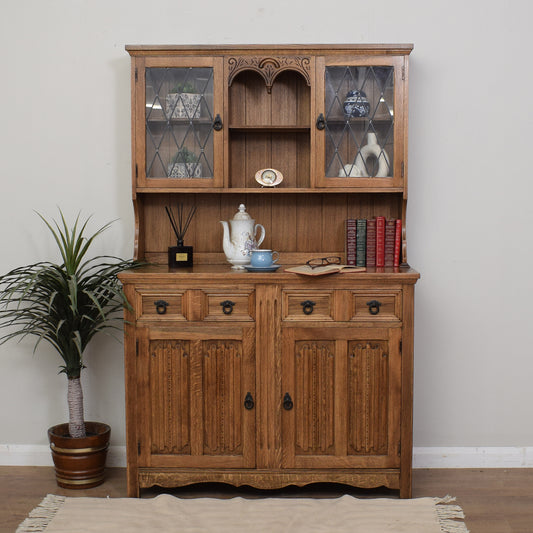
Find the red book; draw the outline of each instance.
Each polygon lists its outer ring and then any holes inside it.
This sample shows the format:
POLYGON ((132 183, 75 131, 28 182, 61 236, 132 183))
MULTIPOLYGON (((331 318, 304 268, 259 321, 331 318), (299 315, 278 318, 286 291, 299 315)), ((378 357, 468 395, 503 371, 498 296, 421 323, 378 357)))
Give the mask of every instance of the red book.
POLYGON ((376 217, 376 267, 381 267, 385 266, 385 217, 376 217))
POLYGON ((376 267, 384 267, 385 261, 385 217, 381 216, 376 217, 376 267))
POLYGON ((355 266, 356 264, 356 219, 347 219, 346 222, 345 245, 346 265, 355 266))
POLYGON ((398 267, 400 263, 401 242, 402 240, 402 223, 401 219, 396 219, 395 234, 394 253, 393 266, 398 267))
POLYGON ((396 234, 396 219, 387 219, 385 223, 385 235, 384 258, 384 267, 392 267, 394 262, 395 232, 396 234))
POLYGON ((367 219, 367 230, 366 253, 366 267, 376 267, 376 219, 367 219))

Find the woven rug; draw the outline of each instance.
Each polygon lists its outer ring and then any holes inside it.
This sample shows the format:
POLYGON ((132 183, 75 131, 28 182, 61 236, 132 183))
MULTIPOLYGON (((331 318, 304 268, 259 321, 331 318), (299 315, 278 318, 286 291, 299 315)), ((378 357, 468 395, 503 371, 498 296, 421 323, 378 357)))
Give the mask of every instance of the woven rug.
POLYGON ((154 532, 199 533, 362 533, 469 533, 463 521, 464 516, 460 507, 452 503, 454 498, 421 498, 408 500, 380 499, 358 499, 348 495, 333 499, 293 498, 244 499, 239 497, 228 499, 200 498, 182 499, 164 494, 150 499, 67 497, 48 495, 19 527, 17 533, 35 532, 58 533, 150 533, 154 532))

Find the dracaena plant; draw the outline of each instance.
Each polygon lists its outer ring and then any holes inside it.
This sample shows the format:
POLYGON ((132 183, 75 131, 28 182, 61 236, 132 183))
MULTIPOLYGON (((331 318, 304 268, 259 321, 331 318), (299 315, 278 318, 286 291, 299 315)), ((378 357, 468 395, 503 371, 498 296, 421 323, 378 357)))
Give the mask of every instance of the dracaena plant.
POLYGON ((79 213, 73 224, 69 225, 60 209, 60 221, 46 219, 38 214, 50 231, 59 249, 61 259, 60 263, 44 261, 17 268, 0 277, 0 328, 6 332, 0 337, 0 344, 14 338, 36 337, 35 350, 43 340, 51 344, 63 359, 59 370, 68 378, 67 398, 69 413, 69 427, 70 437, 85 437, 85 425, 83 407, 83 396, 80 377, 81 371, 85 367, 83 354, 90 340, 98 333, 104 330, 121 329, 122 310, 128 303, 117 275, 120 271, 139 265, 135 260, 125 260, 112 256, 102 255, 86 258, 94 240, 113 223, 107 223, 92 234, 86 235, 88 223, 91 217, 81 220, 79 213))

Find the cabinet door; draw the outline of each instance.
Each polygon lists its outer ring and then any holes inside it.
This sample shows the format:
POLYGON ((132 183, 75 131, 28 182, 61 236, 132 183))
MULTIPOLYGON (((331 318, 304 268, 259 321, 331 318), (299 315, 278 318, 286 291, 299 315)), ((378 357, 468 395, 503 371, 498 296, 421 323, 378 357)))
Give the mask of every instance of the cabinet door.
POLYGON ((401 328, 332 328, 288 328, 284 330, 283 351, 283 394, 282 437, 285 468, 358 468, 390 468, 399 466, 401 360, 399 350, 401 328))
POLYGON ((137 187, 210 187, 222 185, 223 162, 223 99, 221 59, 213 58, 137 58, 136 63, 134 126, 134 140, 138 145, 134 146, 137 187))
POLYGON ((320 58, 317 62, 316 136, 317 148, 317 186, 332 187, 402 188, 405 174, 407 124, 406 119, 406 58, 377 56, 355 60, 346 58, 320 58))
POLYGON ((224 468, 253 467, 255 463, 255 410, 254 327, 229 327, 223 330, 214 328, 205 333, 195 328, 178 327, 173 330, 146 328, 141 329, 139 352, 138 393, 140 402, 138 415, 140 466, 153 467, 215 467, 224 468))

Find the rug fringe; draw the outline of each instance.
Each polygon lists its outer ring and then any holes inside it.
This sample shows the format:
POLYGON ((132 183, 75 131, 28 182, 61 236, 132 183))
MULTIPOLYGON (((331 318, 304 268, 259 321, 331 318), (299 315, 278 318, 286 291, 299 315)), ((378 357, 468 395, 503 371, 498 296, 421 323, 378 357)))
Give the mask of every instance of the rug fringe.
POLYGON ((43 532, 54 517, 61 506, 65 501, 66 497, 48 494, 37 507, 30 512, 28 517, 17 528, 16 533, 36 533, 43 532))
POLYGON ((456 501, 456 498, 448 495, 443 498, 433 498, 441 530, 442 533, 470 533, 464 522, 456 520, 459 519, 463 520, 465 517, 463 510, 459 505, 451 505, 451 503, 456 501))

